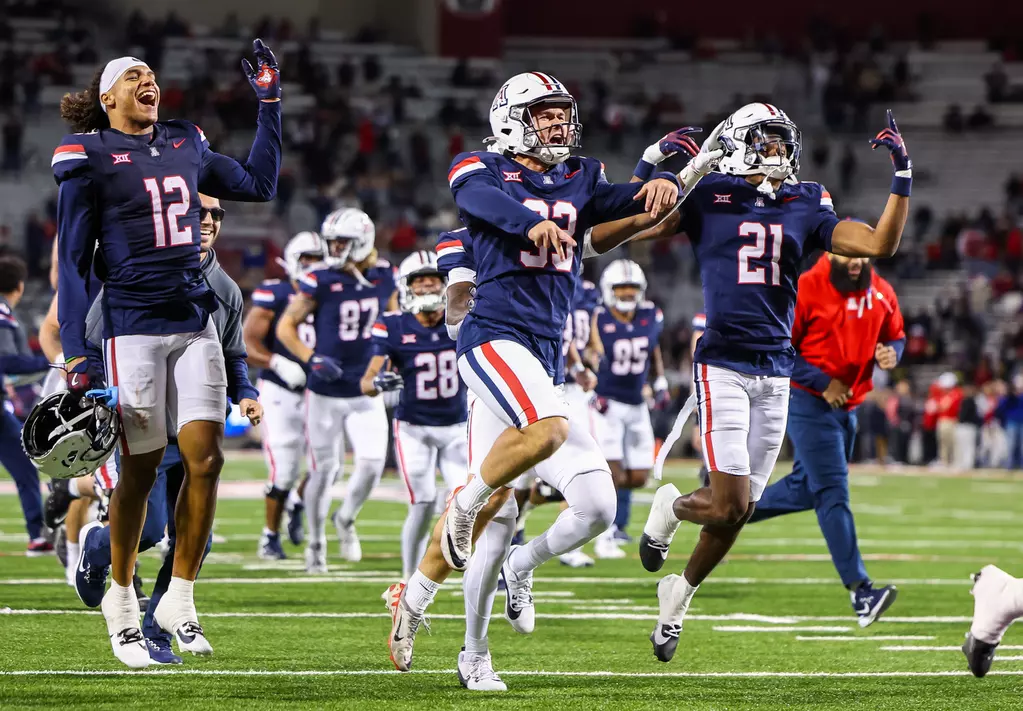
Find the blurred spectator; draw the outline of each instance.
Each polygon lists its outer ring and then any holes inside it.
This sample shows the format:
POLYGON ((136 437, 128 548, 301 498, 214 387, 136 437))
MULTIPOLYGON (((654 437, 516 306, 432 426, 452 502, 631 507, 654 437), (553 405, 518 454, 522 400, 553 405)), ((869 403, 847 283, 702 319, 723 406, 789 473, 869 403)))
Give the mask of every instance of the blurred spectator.
POLYGON ((843 153, 839 166, 840 176, 840 182, 843 192, 848 192, 853 189, 857 168, 857 160, 850 144, 846 144, 843 153))
POLYGON ((1003 396, 996 409, 995 415, 1003 425, 1008 440, 1009 456, 1009 468, 1016 470, 1023 469, 1023 375, 1016 375, 1013 379, 1011 392, 1003 396))
POLYGON ((958 385, 958 380, 955 374, 951 372, 945 372, 939 377, 937 383, 939 390, 937 398, 936 425, 939 463, 946 467, 952 467, 955 461, 956 441, 956 427, 959 420, 959 412, 963 397, 962 389, 958 385))
POLYGON ((974 108, 966 122, 968 128, 972 130, 983 130, 992 127, 994 123, 994 117, 982 106, 977 104, 974 108))
POLYGON ((16 175, 20 173, 22 166, 22 161, 24 126, 21 120, 14 112, 9 113, 3 126, 3 152, 2 171, 16 175))
POLYGON ((885 411, 889 424, 889 449, 890 455, 894 461, 905 464, 909 462, 909 448, 910 438, 914 430, 916 418, 916 405, 912 395, 910 381, 904 379, 895 384, 894 391, 889 394, 885 407, 885 411))
POLYGON ((960 107, 958 104, 951 104, 948 108, 943 118, 943 125, 946 131, 952 133, 963 133, 965 126, 965 120, 960 107))
POLYGON ((1009 462, 1009 446, 1004 427, 996 415, 998 405, 1007 390, 1004 381, 997 380, 986 383, 982 389, 981 410, 983 421, 981 432, 979 452, 979 465, 985 467, 1006 467, 1009 462))
POLYGON ((1008 89, 1008 77, 1001 62, 997 62, 984 76, 987 92, 987 101, 991 103, 998 103, 1005 100, 1008 89))
POLYGON ((962 386, 962 400, 959 410, 959 418, 955 433, 955 449, 953 467, 959 471, 965 471, 973 469, 976 463, 977 445, 980 428, 983 423, 983 418, 978 398, 982 397, 971 383, 962 386))

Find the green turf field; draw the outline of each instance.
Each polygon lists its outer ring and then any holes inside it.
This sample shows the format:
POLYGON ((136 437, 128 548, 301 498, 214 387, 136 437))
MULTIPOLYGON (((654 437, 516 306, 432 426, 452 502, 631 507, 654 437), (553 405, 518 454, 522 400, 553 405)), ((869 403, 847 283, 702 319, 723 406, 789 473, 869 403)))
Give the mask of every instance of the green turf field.
MULTIPOLYGON (((857 628, 846 593, 838 583, 812 512, 749 526, 730 558, 695 596, 677 655, 670 665, 655 661, 648 638, 656 614, 655 575, 644 572, 631 545, 628 558, 578 572, 549 563, 536 573, 537 630, 530 638, 516 635, 501 615, 501 594, 490 632, 492 656, 510 691, 497 698, 462 690, 453 671, 464 631, 458 578, 443 588, 432 610, 432 634, 419 633, 413 674, 394 673, 385 648, 390 623, 379 594, 399 575, 398 535, 405 504, 374 501, 366 506, 358 525, 366 558, 358 565, 342 565, 334 557, 328 577, 307 578, 301 570, 301 550, 287 547, 292 559, 274 567, 255 557, 262 507, 260 500, 222 499, 215 531, 228 540, 215 546, 195 592, 201 620, 216 651, 212 658, 186 658, 184 667, 129 673, 112 657, 99 611, 86 611, 62 580, 54 558, 26 559, 20 515, 15 496, 0 497, 0 708, 268 709, 285 706, 364 709, 515 708, 544 709, 1015 709, 1023 705, 1023 631, 1009 630, 991 676, 979 681, 968 675, 959 648, 973 611, 967 576, 989 562, 1023 575, 1023 482, 1003 477, 969 480, 932 475, 880 476, 867 472, 852 476, 852 493, 863 551, 874 580, 898 583, 901 594, 886 618, 864 631, 857 628)), ((680 570, 697 531, 683 525, 664 571, 680 570)), ((226 479, 260 480, 263 466, 255 460, 233 460, 226 479)), ((539 532, 557 512, 551 507, 533 513, 529 529, 539 532)), ((671 473, 684 492, 693 481, 691 467, 676 465, 671 473)), ((151 579, 159 562, 152 553, 143 555, 141 573, 151 579)), ((646 505, 634 507, 633 534, 642 528, 646 505)), ((392 477, 384 485, 393 495, 402 491, 392 477)))

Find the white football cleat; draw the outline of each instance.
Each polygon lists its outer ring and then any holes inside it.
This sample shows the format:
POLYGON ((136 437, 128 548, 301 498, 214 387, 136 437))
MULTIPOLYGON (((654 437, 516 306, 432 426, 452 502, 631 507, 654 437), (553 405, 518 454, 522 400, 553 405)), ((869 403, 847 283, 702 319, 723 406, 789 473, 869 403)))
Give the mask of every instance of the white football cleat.
POLYGON ((971 592, 975 599, 973 621, 962 649, 967 659, 969 669, 976 677, 982 677, 989 672, 994 657, 994 653, 1008 627, 1023 614, 1023 582, 1017 579, 994 565, 987 565, 973 577, 974 583, 971 592))
POLYGON ((618 559, 625 558, 627 554, 621 548, 614 536, 617 528, 613 526, 597 537, 594 542, 594 548, 595 554, 598 559, 618 559))
POLYGON ((674 485, 669 483, 659 488, 656 493, 639 544, 640 559, 645 569, 650 572, 655 572, 661 569, 667 557, 670 543, 682 522, 673 513, 673 504, 681 494, 674 485))
POLYGON ((111 594, 112 588, 103 597, 101 607, 106 623, 113 652, 116 658, 130 668, 139 669, 147 667, 151 662, 150 655, 139 625, 139 617, 140 613, 137 600, 133 597, 128 601, 118 600, 111 594))
POLYGON ((443 529, 441 539, 441 551, 446 562, 454 571, 464 571, 467 567, 473 550, 472 534, 476 518, 482 505, 470 510, 463 510, 458 503, 457 496, 462 487, 457 487, 451 497, 444 515, 443 529))
POLYGON ((521 634, 531 634, 535 628, 535 609, 532 592, 533 576, 532 571, 519 576, 511 570, 507 561, 520 546, 512 546, 502 568, 506 586, 506 596, 505 615, 515 631, 521 634))
POLYGON ((324 543, 310 543, 305 550, 305 569, 306 573, 316 575, 328 573, 325 548, 324 543))
POLYGON ((333 520, 340 545, 340 555, 342 559, 351 562, 360 562, 362 558, 362 554, 361 545, 353 522, 346 525, 344 525, 340 518, 340 508, 334 514, 333 520))
POLYGON ((682 596, 681 590, 675 590, 682 581, 681 575, 669 574, 659 581, 657 589, 659 604, 659 613, 656 627, 650 636, 654 649, 655 656, 662 662, 668 662, 673 658, 682 632, 684 616, 688 606, 682 596))
POLYGON ((410 671, 412 666, 415 637, 419 627, 423 622, 424 616, 416 614, 406 605, 402 594, 405 588, 405 583, 398 583, 389 587, 388 596, 390 601, 388 605, 392 615, 392 626, 388 644, 390 658, 396 669, 400 671, 410 671))
POLYGON ((393 584, 386 589, 380 596, 387 606, 388 612, 392 611, 392 607, 397 601, 393 599, 393 591, 398 587, 400 597, 400 591, 406 584, 406 579, 400 579, 397 584, 393 584))
POLYGON ((474 691, 506 691, 507 687, 494 670, 492 664, 490 654, 467 653, 463 648, 458 657, 457 670, 460 683, 464 688, 474 691))
POLYGON ((154 612, 154 621, 175 639, 180 653, 189 652, 195 655, 204 656, 213 655, 213 648, 205 636, 203 629, 197 620, 197 613, 191 600, 182 600, 180 596, 173 596, 167 593, 160 601, 154 612))
POLYGON ((586 554, 580 549, 576 549, 560 556, 559 560, 561 564, 573 568, 582 568, 594 566, 595 562, 593 558, 586 554))

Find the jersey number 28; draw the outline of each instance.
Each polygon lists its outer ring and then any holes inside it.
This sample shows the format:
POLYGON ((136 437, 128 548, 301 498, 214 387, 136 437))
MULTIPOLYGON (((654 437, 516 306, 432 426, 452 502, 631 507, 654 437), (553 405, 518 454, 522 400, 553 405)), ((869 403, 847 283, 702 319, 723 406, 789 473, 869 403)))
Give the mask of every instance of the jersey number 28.
POLYGON ((752 222, 744 222, 739 225, 739 237, 755 237, 755 244, 742 246, 738 252, 738 284, 763 285, 768 284, 765 266, 749 267, 752 260, 762 260, 767 250, 768 232, 770 233, 770 285, 775 286, 781 285, 781 274, 780 263, 784 233, 782 224, 764 224, 752 222))
POLYGON ((436 400, 440 398, 446 399, 456 396, 459 390, 459 378, 455 350, 448 350, 437 353, 425 352, 415 356, 414 365, 420 369, 416 377, 416 399, 421 400, 436 400))
MULTIPOLYGON (((567 218, 567 225, 563 228, 569 236, 574 236, 578 215, 576 207, 570 202, 559 200, 550 205, 542 199, 530 198, 523 201, 525 207, 537 213, 544 220, 558 220, 562 218, 567 218)), ((549 264, 559 271, 569 272, 572 268, 574 253, 574 249, 568 245, 564 245, 565 258, 561 259, 556 253, 551 253, 548 247, 535 247, 530 251, 520 251, 520 261, 523 266, 534 269, 545 269, 549 264)))

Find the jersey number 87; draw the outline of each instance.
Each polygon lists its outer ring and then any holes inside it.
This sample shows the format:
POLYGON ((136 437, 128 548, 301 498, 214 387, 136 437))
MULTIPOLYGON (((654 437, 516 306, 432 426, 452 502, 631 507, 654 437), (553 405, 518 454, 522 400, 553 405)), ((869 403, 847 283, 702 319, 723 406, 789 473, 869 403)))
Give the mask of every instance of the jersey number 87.
MULTIPOLYGON (((567 223, 564 229, 567 234, 574 237, 578 215, 576 207, 570 202, 560 200, 555 202, 552 206, 543 200, 535 198, 531 198, 523 200, 523 205, 538 214, 543 220, 558 220, 567 217, 567 223)), ((571 246, 565 245, 565 259, 560 258, 556 253, 551 253, 547 247, 535 247, 530 251, 520 251, 520 261, 523 266, 533 269, 545 269, 549 264, 559 271, 568 272, 572 270, 574 255, 574 250, 571 246)))

